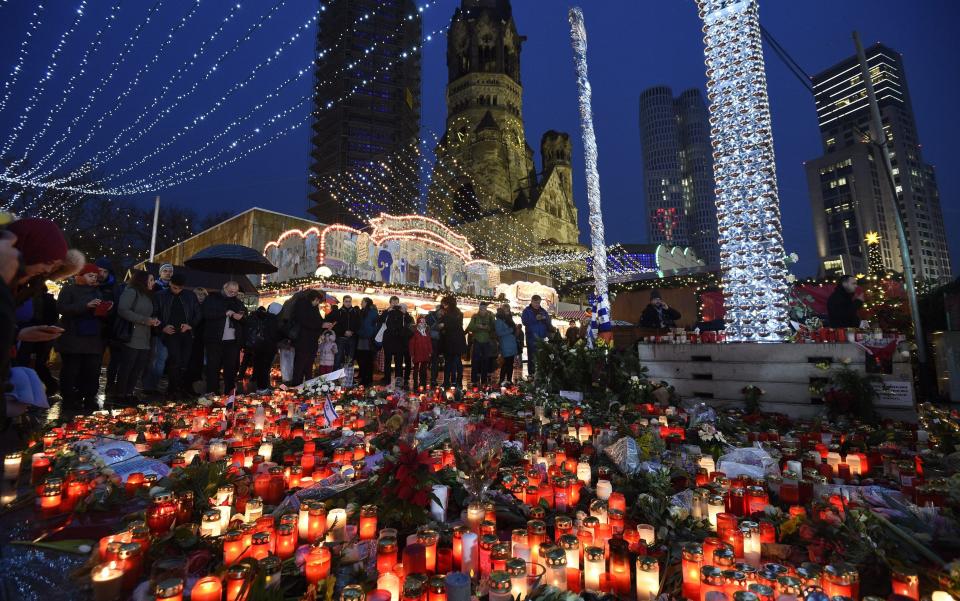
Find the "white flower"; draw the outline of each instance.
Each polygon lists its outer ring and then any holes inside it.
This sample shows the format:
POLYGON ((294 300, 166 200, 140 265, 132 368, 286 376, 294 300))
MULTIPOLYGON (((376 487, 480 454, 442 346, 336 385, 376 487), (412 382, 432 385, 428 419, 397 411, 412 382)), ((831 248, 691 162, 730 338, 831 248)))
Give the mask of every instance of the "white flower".
POLYGON ((669 513, 671 518, 676 521, 680 521, 684 520, 688 517, 689 511, 685 507, 673 505, 669 507, 669 513))
POLYGON ((795 275, 793 274, 789 274, 786 276, 786 280, 790 283, 794 283, 796 280, 797 279, 795 275))
POLYGON ((639 381, 639 377, 636 375, 632 375, 630 379, 631 379, 632 382, 637 382, 639 381))

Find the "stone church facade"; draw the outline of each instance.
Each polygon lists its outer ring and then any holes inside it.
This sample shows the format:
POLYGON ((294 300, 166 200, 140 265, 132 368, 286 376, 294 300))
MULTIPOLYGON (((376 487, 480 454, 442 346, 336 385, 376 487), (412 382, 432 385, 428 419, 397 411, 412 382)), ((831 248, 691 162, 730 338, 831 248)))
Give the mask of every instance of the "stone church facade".
POLYGON ((437 158, 427 207, 431 215, 465 233, 481 254, 502 261, 547 251, 580 249, 577 210, 573 199, 570 137, 567 133, 548 131, 541 137, 541 172, 537 174, 533 151, 527 142, 523 123, 520 54, 525 37, 518 35, 509 0, 462 0, 452 19, 448 34, 447 62, 449 74, 446 131, 436 149, 437 158))

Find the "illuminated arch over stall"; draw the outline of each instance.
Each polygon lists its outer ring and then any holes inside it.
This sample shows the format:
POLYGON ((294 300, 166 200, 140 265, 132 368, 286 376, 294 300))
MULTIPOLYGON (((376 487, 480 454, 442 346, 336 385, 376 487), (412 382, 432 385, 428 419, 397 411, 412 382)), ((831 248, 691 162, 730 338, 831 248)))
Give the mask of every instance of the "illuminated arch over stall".
POLYGON ((266 277, 267 282, 275 284, 313 276, 320 266, 327 266, 334 275, 379 285, 397 285, 449 291, 480 296, 493 296, 500 281, 500 269, 491 262, 473 257, 474 248, 465 237, 433 219, 418 215, 397 216, 382 214, 370 221, 369 228, 359 229, 337 224, 305 230, 289 230, 265 246, 264 253, 278 268, 278 272, 266 277))

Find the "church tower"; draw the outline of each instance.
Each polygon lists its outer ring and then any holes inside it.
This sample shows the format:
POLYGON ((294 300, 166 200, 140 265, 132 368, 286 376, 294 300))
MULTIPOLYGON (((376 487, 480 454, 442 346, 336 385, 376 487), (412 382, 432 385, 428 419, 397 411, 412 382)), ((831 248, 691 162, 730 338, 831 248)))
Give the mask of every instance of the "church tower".
POLYGON ((495 260, 504 259, 518 252, 528 255, 540 245, 569 246, 578 244, 577 212, 572 195, 571 145, 568 134, 550 131, 541 140, 542 172, 537 173, 532 149, 527 142, 523 123, 520 56, 525 37, 518 34, 509 0, 463 0, 455 12, 448 33, 447 63, 448 71, 446 132, 436 148, 437 158, 429 200, 429 210, 432 215, 464 232, 481 253, 495 260))

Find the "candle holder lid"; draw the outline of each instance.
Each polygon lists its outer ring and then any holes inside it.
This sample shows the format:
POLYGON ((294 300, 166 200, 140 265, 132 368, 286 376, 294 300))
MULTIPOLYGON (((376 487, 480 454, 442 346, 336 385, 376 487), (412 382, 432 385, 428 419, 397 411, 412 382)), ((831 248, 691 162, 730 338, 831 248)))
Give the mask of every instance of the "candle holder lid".
POLYGON ((490 591, 500 593, 510 593, 512 585, 509 573, 503 570, 495 570, 491 572, 489 577, 490 591))
POLYGON ((156 597, 162 599, 172 597, 181 593, 182 593, 184 584, 182 578, 169 578, 159 582, 156 586, 155 591, 156 597))

